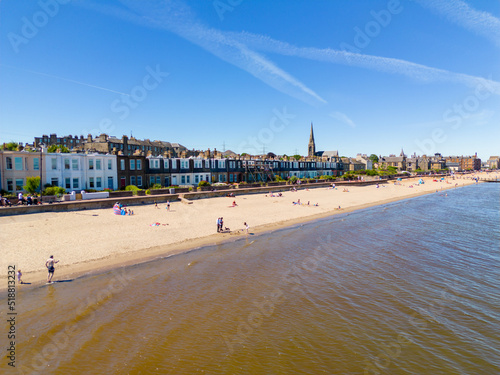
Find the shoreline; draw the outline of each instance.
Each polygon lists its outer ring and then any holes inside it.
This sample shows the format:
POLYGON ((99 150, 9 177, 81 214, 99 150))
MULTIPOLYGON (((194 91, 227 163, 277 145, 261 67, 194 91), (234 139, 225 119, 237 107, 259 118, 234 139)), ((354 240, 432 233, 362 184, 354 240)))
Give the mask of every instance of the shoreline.
MULTIPOLYGON (((54 281, 72 279, 100 274, 130 266, 146 263, 154 260, 186 253, 206 247, 229 242, 251 236, 256 236, 301 224, 306 223, 340 214, 344 214, 390 203, 418 197, 436 192, 434 188, 399 196, 388 197, 384 199, 347 206, 341 210, 333 209, 314 214, 287 219, 279 220, 275 222, 252 226, 249 235, 227 233, 222 234, 216 233, 206 236, 184 239, 180 241, 156 246, 151 246, 116 254, 112 254, 96 259, 89 259, 56 267, 54 281)), ((23 279, 30 284, 17 284, 18 288, 27 289, 38 287, 45 284, 47 273, 45 269, 23 273, 23 279)), ((471 185, 472 181, 458 180, 463 183, 458 186, 439 186, 437 190, 441 191, 471 185)), ((0 285, 0 291, 5 291, 7 282, 0 285)), ((3 274, 0 279, 8 279, 3 274)), ((237 199, 245 199, 243 195, 237 199)))

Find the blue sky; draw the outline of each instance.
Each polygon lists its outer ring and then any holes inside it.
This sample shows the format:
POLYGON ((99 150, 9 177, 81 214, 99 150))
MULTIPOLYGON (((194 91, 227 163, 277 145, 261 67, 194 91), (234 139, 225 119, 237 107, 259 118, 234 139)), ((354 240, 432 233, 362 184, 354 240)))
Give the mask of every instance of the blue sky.
POLYGON ((354 156, 358 153, 399 154, 402 147, 407 154, 422 154, 469 155, 476 152, 483 159, 500 154, 500 1, 424 0, 405 1, 299 0, 113 1, 79 1, 57 0, 23 1, 5 0, 0 3, 0 141, 33 142, 33 137, 51 133, 79 135, 107 133, 119 137, 132 134, 137 138, 175 142, 197 149, 217 148, 249 153, 306 154, 310 127, 313 121, 317 150, 338 150, 341 155, 354 156))

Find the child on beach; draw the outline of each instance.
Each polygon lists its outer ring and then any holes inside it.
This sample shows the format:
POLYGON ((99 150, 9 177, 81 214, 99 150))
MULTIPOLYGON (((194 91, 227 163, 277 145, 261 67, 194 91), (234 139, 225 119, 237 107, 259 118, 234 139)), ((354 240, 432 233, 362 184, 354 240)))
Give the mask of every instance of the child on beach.
POLYGON ((17 273, 17 279, 19 284, 23 284, 22 277, 22 273, 20 269, 19 269, 17 273))

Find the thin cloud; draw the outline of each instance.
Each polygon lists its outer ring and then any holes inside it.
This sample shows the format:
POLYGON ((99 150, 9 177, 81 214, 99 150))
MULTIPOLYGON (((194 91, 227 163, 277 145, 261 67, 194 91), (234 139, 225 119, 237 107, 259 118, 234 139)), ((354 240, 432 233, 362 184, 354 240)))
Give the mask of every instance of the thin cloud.
POLYGON ((500 46, 500 19, 487 12, 477 10, 471 7, 465 2, 461 0, 416 0, 420 5, 446 17, 448 20, 477 34, 483 36, 492 41, 498 46, 500 46))
POLYGON ((152 27, 172 32, 211 53, 222 60, 246 71, 273 88, 281 92, 313 105, 326 104, 325 100, 304 84, 280 68, 262 55, 252 50, 242 43, 233 38, 229 33, 205 26, 200 22, 196 20, 189 7, 181 1, 169 0, 161 2, 153 0, 136 2, 138 1, 121 0, 121 2, 127 9, 86 2, 78 2, 79 6, 88 8, 148 27, 152 27))
POLYGON ((343 123, 348 125, 353 128, 357 127, 356 126, 356 125, 346 114, 337 111, 335 112, 330 113, 330 117, 331 117, 343 123))
POLYGON ((416 81, 425 83, 436 82, 450 82, 463 84, 469 87, 477 88, 479 84, 485 86, 488 90, 497 95, 500 95, 500 82, 494 81, 480 77, 472 76, 431 67, 399 59, 368 55, 340 50, 328 49, 330 48, 322 49, 310 47, 299 47, 264 36, 243 32, 245 33, 234 33, 233 36, 255 50, 319 61, 358 67, 392 74, 396 74, 406 76, 416 81))

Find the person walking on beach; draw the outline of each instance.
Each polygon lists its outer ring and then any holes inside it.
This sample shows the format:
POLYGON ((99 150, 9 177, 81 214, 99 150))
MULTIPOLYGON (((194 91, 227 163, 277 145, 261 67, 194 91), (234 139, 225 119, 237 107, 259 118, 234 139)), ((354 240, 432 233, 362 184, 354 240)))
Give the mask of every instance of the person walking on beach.
POLYGON ((221 219, 220 216, 217 220, 217 230, 218 234, 220 232, 221 224, 221 219))
POLYGON ((244 223, 245 228, 247 235, 249 232, 249 226, 245 221, 244 223))
POLYGON ((53 256, 52 254, 46 262, 45 266, 46 266, 48 270, 48 274, 47 283, 52 283, 52 280, 55 269, 54 265, 59 262, 59 260, 55 261, 53 256))
POLYGON ((23 284, 22 277, 22 273, 20 269, 19 269, 17 273, 17 279, 19 284, 23 284))
POLYGON ((170 203, 168 199, 167 202, 167 211, 170 211, 170 203))

